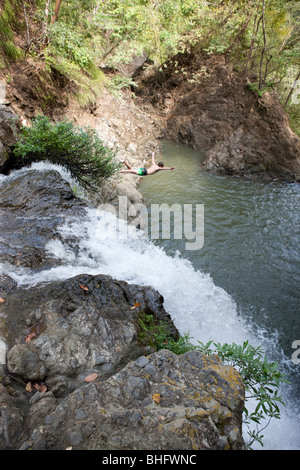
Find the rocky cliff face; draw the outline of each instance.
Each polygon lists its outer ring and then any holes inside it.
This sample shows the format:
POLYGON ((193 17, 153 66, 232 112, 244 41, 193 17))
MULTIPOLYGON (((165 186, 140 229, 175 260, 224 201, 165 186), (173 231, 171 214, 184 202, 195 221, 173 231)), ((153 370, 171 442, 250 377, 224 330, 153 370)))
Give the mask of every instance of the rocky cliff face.
POLYGON ((0 104, 0 172, 4 172, 7 167, 7 163, 10 157, 11 149, 16 143, 16 136, 14 132, 18 130, 20 124, 20 120, 18 115, 10 108, 6 105, 0 104))
POLYGON ((268 179, 279 178, 289 181, 300 181, 300 139, 290 130, 288 117, 274 93, 265 93, 260 99, 248 86, 246 80, 233 70, 232 66, 226 63, 224 56, 211 57, 186 52, 178 55, 169 61, 165 69, 159 73, 149 67, 137 76, 139 87, 136 91, 140 104, 160 125, 161 135, 169 139, 181 142, 203 152, 202 169, 223 173, 252 177, 257 176, 268 179))
MULTIPOLYGON (((244 445, 241 429, 241 421, 244 399, 244 389, 239 375, 232 367, 223 365, 216 357, 208 358, 196 351, 178 357, 169 351, 163 350, 156 352, 140 336, 140 318, 142 314, 151 315, 155 321, 167 324, 170 337, 178 338, 178 333, 170 317, 164 309, 162 296, 151 288, 131 285, 100 274, 95 276, 84 274, 65 280, 21 287, 5 270, 8 265, 16 275, 20 269, 30 269, 33 274, 51 268, 61 261, 48 255, 46 243, 59 235, 57 228, 61 221, 74 217, 84 218, 87 204, 74 196, 68 184, 54 171, 22 170, 0 181, 1 238, 0 305, 0 345, 1 359, 0 390, 0 449, 130 449, 243 449, 244 445)), ((76 235, 71 242, 76 246, 76 235)))

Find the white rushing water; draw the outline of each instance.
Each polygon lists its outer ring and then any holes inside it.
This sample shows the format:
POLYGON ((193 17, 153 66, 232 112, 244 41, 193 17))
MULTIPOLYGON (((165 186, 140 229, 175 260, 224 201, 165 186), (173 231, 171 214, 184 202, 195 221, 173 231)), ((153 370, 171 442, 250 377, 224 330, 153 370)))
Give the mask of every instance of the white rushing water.
MULTIPOLYGON (((116 279, 145 286, 152 286, 164 296, 164 306, 181 333, 189 332, 195 343, 199 340, 205 343, 210 340, 222 343, 241 343, 247 339, 254 347, 267 340, 262 333, 252 333, 251 327, 238 313, 235 303, 225 290, 216 286, 210 276, 194 269, 191 263, 178 255, 172 257, 167 255, 163 249, 155 245, 140 232, 117 218, 111 213, 94 209, 87 209, 85 220, 78 220, 75 214, 73 219, 66 220, 60 228, 61 239, 55 238, 47 243, 46 249, 54 256, 64 261, 62 265, 36 274, 25 268, 0 265, 0 269, 13 277, 21 285, 33 285, 54 280, 69 278, 82 273, 109 275, 116 279), (74 247, 74 234, 79 242, 74 247)), ((294 412, 292 404, 287 402, 287 407, 282 410, 282 418, 272 422, 264 432, 264 449, 299 449, 299 421, 294 412)), ((40 164, 33 167, 46 170, 50 165, 40 164)), ((69 178, 66 172, 60 170, 63 176, 69 178)))

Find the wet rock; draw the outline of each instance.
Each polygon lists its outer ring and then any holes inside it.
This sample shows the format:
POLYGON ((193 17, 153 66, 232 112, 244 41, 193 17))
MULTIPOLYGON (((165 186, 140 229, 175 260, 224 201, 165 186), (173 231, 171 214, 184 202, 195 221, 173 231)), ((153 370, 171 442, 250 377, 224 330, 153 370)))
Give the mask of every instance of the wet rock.
MULTIPOLYGON (((5 314, 9 332, 9 350, 7 356, 7 366, 10 373, 22 377, 25 382, 48 380, 54 377, 63 376, 70 379, 74 383, 83 382, 84 377, 92 373, 97 373, 100 378, 112 375, 128 360, 141 354, 142 350, 138 340, 139 326, 139 312, 150 314, 159 321, 166 322, 169 326, 171 336, 178 337, 178 333, 169 316, 164 310, 162 296, 152 289, 127 284, 102 275, 94 276, 82 275, 65 281, 57 281, 42 287, 38 286, 27 289, 17 288, 8 296, 6 303, 1 306, 1 312, 5 314), (140 303, 139 307, 133 310, 134 303, 140 303), (22 302, 22 311, 20 311, 20 298, 22 302)), ((58 393, 63 394, 58 388, 58 393)))
MULTIPOLYGON (((71 446, 75 449, 242 449, 241 420, 243 405, 243 388, 240 377, 234 369, 223 365, 217 358, 207 358, 197 351, 178 357, 167 351, 154 352, 141 338, 141 315, 153 316, 154 321, 166 323, 170 337, 178 340, 178 332, 171 319, 164 309, 162 296, 152 288, 129 284, 113 279, 109 276, 83 274, 65 280, 21 287, 8 275, 0 273, 0 294, 4 301, 0 303, 0 337, 3 341, 4 349, 0 374, 0 449, 64 449, 71 446), (84 378, 95 373, 95 382, 87 384, 84 378), (153 401, 153 395, 160 396, 158 401, 153 401)), ((66 220, 85 216, 89 204, 75 197, 70 187, 56 171, 23 170, 3 179, 0 186, 0 208, 1 222, 0 261, 31 269, 34 273, 57 265, 62 261, 51 256, 46 249, 47 242, 60 237, 58 227, 66 220)), ((70 241, 74 250, 80 241, 74 236, 70 241)))
POLYGON ((59 237, 57 227, 63 224, 66 217, 77 217, 84 213, 84 209, 88 204, 75 197, 69 184, 55 171, 21 170, 4 179, 0 186, 0 213, 1 227, 0 250, 0 262, 8 262, 13 265, 29 267, 37 269, 56 265, 60 262, 46 252, 46 243, 54 237, 59 237))
POLYGON ((16 443, 17 443, 21 433, 25 428, 24 424, 26 413, 26 399, 12 390, 10 384, 2 384, 2 375, 0 370, 0 401, 1 405, 0 420, 0 449, 16 449, 16 443))
MULTIPOLYGON (((0 374, 0 384, 6 406, 0 417, 0 448, 17 448, 21 439, 39 426, 43 422, 57 425, 56 414, 59 401, 84 387, 86 377, 92 373, 96 374, 97 380, 103 380, 115 374, 129 362, 142 356, 138 363, 146 373, 151 373, 144 356, 150 349, 139 340, 139 316, 141 312, 152 315, 156 321, 161 321, 169 325, 170 336, 177 340, 178 333, 169 316, 164 310, 162 296, 151 288, 137 286, 102 275, 95 276, 81 275, 71 279, 50 283, 44 286, 36 286, 29 289, 17 287, 7 294, 5 302, 0 305, 0 313, 7 335, 7 375, 4 367, 0 374), (29 383, 46 385, 46 394, 34 390, 27 392, 25 386, 29 383), (131 308, 135 303, 139 303, 139 307, 131 308), (8 404, 5 397, 11 395, 8 404), (6 381, 8 376, 14 379, 6 381)), ((80 407, 76 412, 76 419, 85 419, 84 434, 85 438, 90 435, 94 420, 86 408, 80 407)), ((82 442, 76 427, 69 437, 70 445, 77 446, 82 442)), ((40 439, 35 444, 35 449, 41 449, 49 446, 48 439, 40 439)), ((139 378, 133 379, 132 386, 138 386, 139 378)), ((21 449, 30 448, 29 444, 24 442, 21 449)))
POLYGON ((244 449, 244 443, 241 432, 241 412, 243 405, 244 392, 240 377, 231 366, 225 366, 215 357, 206 358, 198 350, 178 356, 169 351, 164 350, 147 356, 148 363, 154 367, 151 376, 141 365, 141 359, 130 363, 114 376, 104 381, 99 381, 85 386, 71 394, 57 406, 55 410, 46 417, 43 424, 33 432, 26 442, 33 449, 64 449, 71 446, 75 449, 96 449, 135 450, 146 449, 157 450, 244 449), (155 401, 152 396, 159 396, 160 400, 155 401), (212 380, 206 381, 209 376, 212 380))

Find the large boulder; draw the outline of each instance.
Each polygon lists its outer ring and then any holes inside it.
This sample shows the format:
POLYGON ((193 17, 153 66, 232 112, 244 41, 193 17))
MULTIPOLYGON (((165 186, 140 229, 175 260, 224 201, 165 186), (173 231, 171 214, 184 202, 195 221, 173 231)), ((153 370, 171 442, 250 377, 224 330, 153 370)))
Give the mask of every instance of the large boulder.
POLYGON ((85 386, 70 395, 58 405, 54 411, 45 416, 44 420, 21 445, 21 449, 39 449, 56 450, 68 448, 90 450, 205 450, 244 449, 244 443, 241 431, 241 414, 243 406, 244 392, 243 385, 237 372, 230 366, 225 366, 214 356, 208 358, 198 351, 194 351, 178 356, 167 350, 163 350, 148 356, 142 356, 130 363, 114 376, 104 381, 99 381, 85 386))
POLYGON ((151 288, 141 287, 114 280, 108 276, 101 275, 95 276, 81 275, 64 281, 58 281, 42 286, 27 288, 17 288, 5 297, 5 301, 0 307, 3 323, 6 327, 6 336, 9 349, 7 357, 7 365, 9 372, 23 378, 25 382, 32 381, 45 381, 53 387, 65 376, 65 383, 72 383, 76 386, 82 382, 82 378, 92 373, 97 373, 99 377, 106 377, 115 373, 121 365, 144 352, 139 341, 139 322, 141 314, 152 315, 155 321, 168 324, 171 337, 176 339, 179 335, 169 316, 163 308, 163 297, 151 288))
POLYGON ((139 338, 141 315, 152 316, 155 322, 161 322, 167 325, 171 337, 178 338, 177 330, 163 307, 163 298, 153 289, 125 283, 103 275, 81 275, 74 278, 28 289, 15 286, 6 281, 5 301, 0 306, 1 325, 6 325, 6 341, 8 346, 7 365, 9 374, 0 380, 0 395, 6 408, 0 419, 0 448, 41 449, 64 449, 70 446, 74 449, 153 449, 157 450, 244 449, 241 424, 244 400, 244 387, 240 376, 234 368, 223 364, 217 356, 208 357, 197 351, 191 351, 179 357, 168 350, 154 351, 139 338), (93 382, 88 384, 84 381, 93 376, 93 382))
POLYGON ((78 217, 84 214, 85 210, 89 205, 81 200, 76 198, 69 184, 60 175, 57 171, 21 170, 4 179, 0 185, 0 213, 1 227, 0 250, 0 262, 8 262, 13 265, 33 268, 37 269, 43 267, 43 269, 59 264, 59 260, 50 255, 46 249, 47 242, 55 237, 60 238, 56 228, 63 224, 66 217, 78 217))
MULTIPOLYGON (((278 178, 289 181, 300 181, 300 138, 289 128, 289 119, 281 106, 277 97, 274 93, 265 93, 259 101, 243 111, 238 123, 235 119, 230 129, 230 134, 221 141, 217 142, 211 149, 207 151, 201 167, 206 170, 246 176, 263 176, 268 179, 273 178, 278 178)), ((245 90, 245 95, 250 92, 245 90)))

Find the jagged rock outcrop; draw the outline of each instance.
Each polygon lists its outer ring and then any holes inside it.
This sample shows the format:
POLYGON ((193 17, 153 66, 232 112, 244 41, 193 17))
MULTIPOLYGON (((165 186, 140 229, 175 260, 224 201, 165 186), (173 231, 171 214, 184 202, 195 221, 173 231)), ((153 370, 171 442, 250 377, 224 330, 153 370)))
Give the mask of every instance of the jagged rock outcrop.
POLYGON ((12 109, 5 105, 0 104, 0 173, 6 169, 8 161, 11 155, 11 150, 16 143, 16 133, 20 125, 20 120, 18 116, 12 109))
POLYGON ((0 262, 8 262, 13 265, 34 268, 49 267, 59 264, 58 260, 48 253, 46 246, 47 242, 56 236, 60 238, 57 227, 63 224, 66 217, 76 217, 83 216, 86 207, 89 207, 88 203, 76 198, 69 184, 55 171, 22 170, 6 178, 0 185, 0 213, 1 227, 0 250, 0 262))
POLYGON ((38 381, 47 380, 54 389, 54 383, 73 383, 75 389, 77 381, 92 373, 96 373, 102 378, 114 374, 125 363, 141 354, 143 349, 139 344, 139 313, 152 315, 155 321, 164 322, 169 325, 170 336, 176 338, 178 333, 169 316, 164 310, 162 296, 152 289, 137 286, 114 280, 108 276, 101 275, 95 276, 82 275, 63 281, 58 281, 42 286, 37 286, 25 289, 20 288, 16 289, 6 297, 6 302, 2 309, 3 322, 6 326, 6 333, 9 349, 7 356, 7 366, 9 371, 25 380, 38 381), (22 311, 18 310, 22 298, 22 311), (135 303, 139 304, 139 308, 134 308, 135 303))
POLYGON ((300 181, 300 138, 290 130, 288 116, 283 109, 275 93, 266 93, 260 98, 249 87, 246 80, 234 70, 232 65, 226 63, 225 56, 205 56, 199 53, 188 52, 175 56, 160 73, 150 68, 136 78, 140 86, 136 91, 141 106, 158 121, 161 129, 161 135, 169 139, 181 142, 203 152, 203 158, 200 169, 243 176, 257 176, 267 178, 279 178, 289 181, 300 181))
POLYGON ((166 349, 146 357, 142 356, 130 363, 117 374, 106 380, 87 385, 71 394, 46 416, 43 423, 33 431, 30 437, 21 445, 21 449, 64 449, 70 446, 74 449, 97 450, 138 450, 153 449, 158 450, 243 449, 240 420, 236 413, 243 406, 243 388, 238 375, 230 366, 225 367, 214 357, 208 358, 196 350, 178 357, 166 349))

